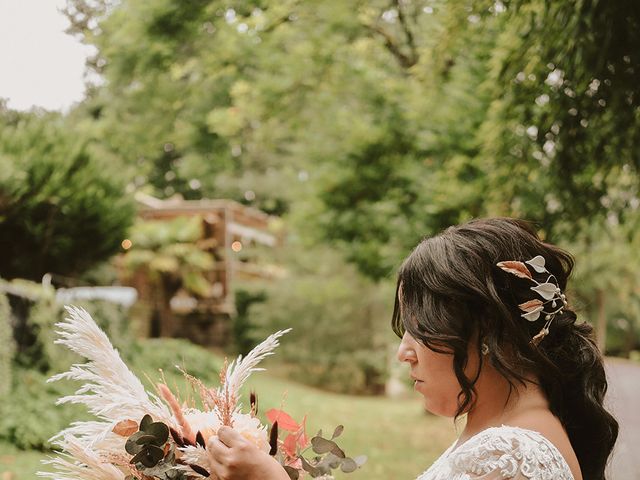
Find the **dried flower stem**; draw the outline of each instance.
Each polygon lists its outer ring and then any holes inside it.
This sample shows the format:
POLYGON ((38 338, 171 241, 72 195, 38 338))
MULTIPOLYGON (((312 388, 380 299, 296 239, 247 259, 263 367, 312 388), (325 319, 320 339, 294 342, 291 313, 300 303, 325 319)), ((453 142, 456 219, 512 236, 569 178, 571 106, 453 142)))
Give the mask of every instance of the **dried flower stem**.
POLYGON ((227 374, 229 367, 227 358, 226 358, 222 369, 220 373, 220 380, 221 384, 216 396, 216 412, 222 424, 231 427, 233 426, 233 420, 232 416, 237 404, 237 398, 229 389, 229 385, 227 379, 227 374))
POLYGON ((183 374, 185 378, 191 385, 193 389, 198 391, 202 404, 206 411, 210 411, 214 410, 217 404, 217 394, 215 390, 207 388, 203 383, 203 382, 189 374, 180 367, 177 366, 178 370, 183 374))
POLYGON ((190 439, 192 442, 195 438, 195 435, 185 417, 182 411, 180 404, 167 385, 163 383, 157 385, 158 390, 163 399, 166 401, 174 415, 177 422, 181 428, 181 435, 186 438, 190 439))

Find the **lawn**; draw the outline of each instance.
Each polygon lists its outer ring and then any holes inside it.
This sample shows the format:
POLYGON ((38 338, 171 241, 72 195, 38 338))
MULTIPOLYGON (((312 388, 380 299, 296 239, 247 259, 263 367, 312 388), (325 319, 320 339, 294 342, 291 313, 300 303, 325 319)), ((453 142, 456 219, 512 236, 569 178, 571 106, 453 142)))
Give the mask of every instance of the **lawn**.
MULTIPOLYGON (((350 456, 365 454, 370 458, 362 470, 349 475, 342 474, 342 478, 379 480, 396 479, 413 479, 427 467, 454 439, 455 433, 451 420, 425 415, 418 398, 394 399, 379 397, 364 397, 334 394, 305 386, 276 376, 268 371, 255 373, 244 390, 255 389, 259 397, 259 408, 261 413, 270 408, 281 406, 297 420, 301 420, 304 415, 308 415, 307 425, 309 433, 314 434, 319 429, 330 433, 337 424, 345 424, 345 430, 341 438, 341 445, 350 456)), ((0 480, 32 479, 41 467, 39 463, 48 453, 18 450, 7 444, 0 443, 0 480)), ((169 383, 181 382, 180 378, 171 374, 165 369, 169 383)), ((134 368, 138 374, 148 373, 153 376, 149 368, 134 368)), ((219 358, 210 358, 211 365, 219 365, 219 358)), ((155 361, 144 365, 158 365, 155 361)))

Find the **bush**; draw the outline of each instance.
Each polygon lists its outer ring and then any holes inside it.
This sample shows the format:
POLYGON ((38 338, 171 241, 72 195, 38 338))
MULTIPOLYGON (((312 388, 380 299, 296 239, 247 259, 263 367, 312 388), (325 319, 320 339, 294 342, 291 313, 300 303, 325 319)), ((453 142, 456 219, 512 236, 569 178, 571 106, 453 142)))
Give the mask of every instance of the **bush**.
POLYGON ((65 405, 55 406, 55 402, 61 396, 73 393, 77 387, 69 382, 64 381, 46 384, 47 375, 32 369, 18 367, 14 368, 14 379, 11 392, 5 400, 0 418, 0 442, 5 442, 21 449, 31 449, 44 450, 52 448, 49 440, 54 434, 67 427, 73 421, 87 418, 88 414, 83 407, 75 405, 65 405))
MULTIPOLYGON (((11 302, 5 295, 0 295, 0 335, 8 335, 0 344, 0 381, 5 389, 2 413, 0 417, 0 440, 22 449, 32 449, 45 450, 51 448, 49 440, 55 433, 68 426, 71 421, 80 419, 88 415, 82 406, 70 405, 54 406, 59 397, 73 393, 79 386, 67 381, 63 381, 47 384, 46 380, 51 375, 67 370, 71 364, 82 360, 67 349, 54 344, 56 323, 62 320, 65 313, 61 305, 56 302, 53 289, 39 284, 22 280, 14 280, 8 285, 22 292, 25 296, 10 296, 11 302)), ((88 310, 111 337, 116 345, 127 348, 131 341, 128 335, 128 324, 124 312, 116 305, 102 301, 78 303, 88 310)))
MULTIPOLYGON (((54 373, 59 373, 63 370, 51 372, 46 374, 30 368, 14 367, 15 374, 11 392, 3 400, 3 408, 0 417, 0 443, 5 442, 21 449, 46 450, 52 448, 49 440, 52 436, 68 426, 71 422, 91 417, 83 406, 69 404, 54 406, 60 396, 72 394, 80 387, 79 383, 65 380, 46 384, 47 377, 54 373)), ((222 366, 222 361, 205 350, 184 340, 172 339, 150 339, 137 342, 130 342, 127 351, 121 352, 123 359, 150 390, 161 377, 160 369, 170 385, 182 385, 181 391, 187 389, 186 382, 182 380, 182 374, 174 367, 179 364, 183 369, 211 385, 217 385, 219 371, 222 366)), ((58 350, 61 357, 68 349, 54 345, 53 350, 58 350)))
MULTIPOLYGON (((13 330, 17 346, 14 361, 19 367, 37 370, 43 374, 65 370, 79 358, 67 350, 54 344, 56 337, 55 324, 63 319, 66 313, 61 305, 56 301, 54 289, 36 283, 23 280, 15 280, 10 283, 27 294, 30 299, 12 296, 11 299, 14 309, 15 324, 13 330)), ((122 307, 114 303, 101 300, 73 302, 78 306, 85 308, 107 334, 116 348, 123 351, 128 350, 132 340, 131 332, 127 311, 122 307)))
POLYGON ((159 378, 159 371, 166 375, 168 379, 178 380, 182 375, 175 366, 177 366, 206 383, 217 384, 219 380, 219 372, 222 366, 222 361, 203 348, 193 344, 186 340, 164 338, 162 339, 146 339, 134 343, 122 356, 129 367, 142 379, 150 378, 153 382, 159 378))
MULTIPOLYGON (((8 298, 0 293, 0 335, 7 335, 0 345, 0 385, 5 389, 0 417, 0 440, 21 449, 51 449, 49 439, 72 422, 89 416, 84 407, 76 405, 55 405, 57 398, 74 393, 80 386, 77 382, 65 381, 45 383, 50 376, 67 370, 72 363, 85 361, 64 347, 55 344, 55 325, 65 314, 62 306, 56 303, 53 289, 31 282, 14 280, 8 285, 21 291, 26 297, 10 296, 15 310, 12 315, 8 298), (12 347, 12 330, 18 342, 16 351, 12 347)), ((103 329, 128 365, 150 389, 164 375, 170 384, 186 385, 175 365, 211 384, 217 384, 222 361, 205 350, 184 340, 172 339, 159 339, 136 341, 131 334, 127 311, 114 303, 99 301, 76 302, 88 311, 99 326, 103 329)))
POLYGON ((0 275, 6 278, 24 278, 39 280, 47 272, 63 275, 75 275, 117 252, 134 215, 133 200, 124 194, 125 182, 121 167, 115 159, 98 154, 92 144, 70 130, 63 117, 53 113, 18 113, 5 110, 0 104, 0 250, 4 254, 0 258, 0 275))
POLYGON ((264 302, 252 304, 249 309, 249 319, 254 340, 259 340, 279 329, 293 327, 292 331, 282 343, 280 357, 288 363, 293 377, 302 382, 337 392, 366 394, 383 392, 387 366, 387 346, 392 339, 389 323, 393 292, 390 283, 375 283, 362 277, 353 266, 345 264, 341 257, 328 250, 317 250, 311 253, 305 252, 303 262, 293 266, 288 277, 264 286, 267 298, 264 302))

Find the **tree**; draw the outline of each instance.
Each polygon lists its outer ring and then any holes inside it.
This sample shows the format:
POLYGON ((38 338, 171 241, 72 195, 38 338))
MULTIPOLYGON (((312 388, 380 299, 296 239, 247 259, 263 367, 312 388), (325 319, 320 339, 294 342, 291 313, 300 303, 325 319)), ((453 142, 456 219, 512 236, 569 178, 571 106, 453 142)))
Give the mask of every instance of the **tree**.
MULTIPOLYGON (((492 209, 540 220, 550 237, 570 240, 578 231, 574 225, 577 218, 601 220, 611 213, 606 207, 609 186, 614 183, 621 167, 625 165, 637 174, 640 163, 638 144, 640 96, 640 59, 637 54, 640 44, 640 6, 635 2, 549 2, 541 0, 514 0, 503 2, 503 27, 491 59, 492 69, 488 79, 492 86, 492 100, 489 114, 480 130, 484 138, 482 156, 489 170, 490 202, 492 209)), ((488 1, 473 1, 477 18, 486 17, 488 1)))
POLYGON ((196 2, 124 0, 116 4, 108 0, 68 0, 77 12, 94 11, 95 23, 76 18, 73 29, 99 50, 93 65, 105 80, 75 114, 85 114, 92 131, 99 132, 106 148, 138 169, 137 185, 150 184, 161 197, 180 192, 187 198, 226 196, 287 217, 292 235, 300 237, 311 248, 326 241, 339 248, 361 273, 377 281, 385 278, 420 238, 470 218, 487 215, 510 215, 536 221, 544 238, 586 252, 594 243, 605 242, 610 225, 631 226, 639 201, 638 109, 639 87, 640 7, 634 2, 550 2, 546 0, 382 1, 236 1, 200 0, 196 2))
POLYGON ((64 275, 76 275, 118 251, 134 213, 132 200, 124 193, 125 182, 118 173, 118 165, 110 158, 99 157, 92 144, 68 129, 68 125, 60 115, 46 112, 20 113, 2 109, 0 113, 0 248, 0 276, 7 278, 21 277, 39 281, 46 272, 64 275))

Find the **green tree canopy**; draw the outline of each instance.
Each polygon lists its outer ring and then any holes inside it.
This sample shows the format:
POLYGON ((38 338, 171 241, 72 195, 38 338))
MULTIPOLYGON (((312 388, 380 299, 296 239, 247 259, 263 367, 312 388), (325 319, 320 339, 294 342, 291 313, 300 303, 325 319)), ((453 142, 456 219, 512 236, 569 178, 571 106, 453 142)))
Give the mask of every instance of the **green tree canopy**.
POLYGON ((124 192, 125 185, 118 172, 118 164, 113 159, 96 154, 92 145, 74 132, 59 114, 38 112, 18 113, 0 107, 0 253, 0 276, 7 278, 19 277, 38 280, 47 272, 63 275, 77 274, 117 252, 134 214, 132 201, 124 192))
POLYGON ((111 150, 138 169, 137 183, 153 185, 159 195, 230 197, 277 214, 287 213, 297 232, 313 242, 329 241, 339 246, 365 275, 382 279, 418 239, 476 215, 511 215, 538 221, 548 239, 559 242, 577 239, 576 219, 625 222, 625 215, 637 207, 638 150, 639 8, 634 2, 550 2, 546 0, 476 0, 342 1, 302 2, 294 0, 260 2, 204 0, 194 2, 125 0, 120 2, 68 0, 72 29, 98 48, 92 64, 106 80, 82 106, 111 150), (622 183, 621 171, 630 170, 631 183, 622 183), (626 191, 625 199, 614 192, 626 191))

